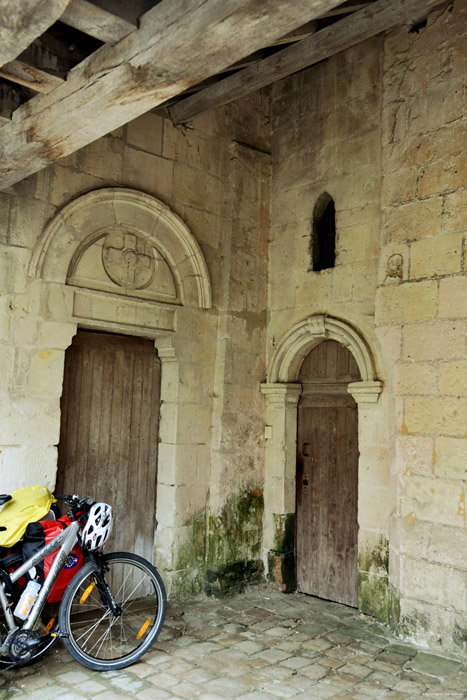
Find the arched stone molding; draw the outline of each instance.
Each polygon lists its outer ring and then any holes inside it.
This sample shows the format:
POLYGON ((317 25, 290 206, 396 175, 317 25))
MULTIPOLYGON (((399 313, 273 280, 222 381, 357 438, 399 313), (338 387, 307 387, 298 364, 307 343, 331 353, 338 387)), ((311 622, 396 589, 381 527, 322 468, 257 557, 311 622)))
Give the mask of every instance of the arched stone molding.
MULTIPOLYGON (((95 280, 88 284, 77 282, 76 269, 86 250, 110 233, 114 236, 133 235, 139 246, 134 245, 134 255, 142 257, 141 248, 151 246, 157 251, 161 265, 167 266, 166 278, 172 274, 174 290, 162 298, 153 297, 157 301, 164 301, 203 308, 210 308, 212 303, 210 280, 205 260, 199 246, 186 225, 169 207, 148 194, 127 188, 103 188, 85 194, 66 205, 46 227, 35 248, 29 267, 29 276, 48 281, 87 287, 104 291, 119 291, 96 286, 95 280)), ((151 299, 143 279, 142 292, 134 293, 127 286, 121 294, 151 299)))
MULTIPOLYGON (((356 383, 362 389, 367 386, 369 403, 373 403, 381 391, 382 383, 376 380, 375 366, 373 358, 369 348, 362 336, 349 324, 339 319, 323 314, 311 316, 297 324, 285 334, 274 351, 268 370, 268 377, 269 383, 284 383, 296 381, 299 369, 304 358, 311 348, 322 339, 333 339, 348 348, 356 360, 361 376, 361 382, 356 383)), ((363 399, 364 392, 360 391, 355 393, 363 399)))

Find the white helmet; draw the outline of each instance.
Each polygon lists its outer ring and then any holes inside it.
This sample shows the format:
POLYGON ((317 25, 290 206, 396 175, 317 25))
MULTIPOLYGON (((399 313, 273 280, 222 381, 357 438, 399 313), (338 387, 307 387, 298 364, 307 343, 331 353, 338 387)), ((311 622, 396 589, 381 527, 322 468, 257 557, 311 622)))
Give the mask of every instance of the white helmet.
POLYGON ((82 544, 88 551, 93 551, 104 545, 110 535, 112 524, 112 510, 111 506, 104 503, 95 503, 90 509, 88 516, 87 522, 81 534, 82 544))

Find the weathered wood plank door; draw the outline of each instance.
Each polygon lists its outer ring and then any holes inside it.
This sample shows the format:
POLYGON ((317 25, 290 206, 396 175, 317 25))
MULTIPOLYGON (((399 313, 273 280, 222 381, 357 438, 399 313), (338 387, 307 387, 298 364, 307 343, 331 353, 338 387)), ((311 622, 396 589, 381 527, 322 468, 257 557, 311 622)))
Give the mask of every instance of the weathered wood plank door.
POLYGON ((156 474, 160 394, 160 361, 152 342, 144 339, 80 330, 66 352, 63 391, 61 403, 61 425, 56 493, 77 493, 111 504, 114 510, 114 529, 106 551, 133 551, 153 562, 156 492, 156 474))
POLYGON ((359 380, 358 368, 348 350, 334 341, 325 341, 310 352, 303 364, 300 375, 303 392, 298 408, 296 550, 297 588, 302 592, 356 607, 358 603, 357 579, 358 575, 357 549, 358 529, 358 432, 357 407, 354 400, 346 391, 347 382, 359 380))

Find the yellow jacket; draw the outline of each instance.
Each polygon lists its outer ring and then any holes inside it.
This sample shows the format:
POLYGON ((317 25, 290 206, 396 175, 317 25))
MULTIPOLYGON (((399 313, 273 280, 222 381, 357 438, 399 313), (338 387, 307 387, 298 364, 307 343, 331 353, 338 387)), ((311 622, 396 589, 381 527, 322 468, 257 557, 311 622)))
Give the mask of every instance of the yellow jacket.
POLYGON ((12 493, 12 500, 5 503, 0 513, 0 526, 8 528, 4 531, 0 531, 0 546, 7 547, 11 547, 21 539, 29 523, 38 521, 46 516, 51 506, 56 500, 53 495, 46 487, 38 485, 38 486, 27 487, 17 490, 12 493))

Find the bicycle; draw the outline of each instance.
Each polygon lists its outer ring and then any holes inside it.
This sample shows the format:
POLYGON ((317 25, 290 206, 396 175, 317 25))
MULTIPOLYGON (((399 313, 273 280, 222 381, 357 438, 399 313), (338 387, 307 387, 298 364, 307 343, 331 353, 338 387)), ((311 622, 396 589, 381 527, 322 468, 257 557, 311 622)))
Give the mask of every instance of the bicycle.
MULTIPOLYGON (((164 622, 166 607, 166 595, 164 585, 156 568, 139 555, 123 552, 104 554, 100 550, 110 535, 111 519, 111 507, 77 495, 55 495, 56 499, 64 501, 70 508, 67 514, 69 523, 51 540, 25 561, 20 550, 0 559, 0 669, 19 667, 40 660, 60 638, 73 658, 90 669, 104 671, 122 669, 132 664, 148 651, 157 638, 164 622), (58 551, 24 623, 15 614, 30 571, 57 549, 58 551), (53 609, 49 620, 45 615, 49 606, 47 599, 70 554, 78 545, 86 561, 73 577, 64 592, 57 611, 53 609)), ((0 496, 0 506, 4 505, 12 496, 0 496)))

